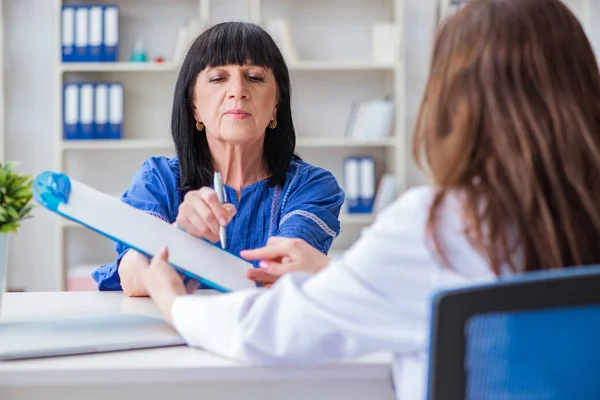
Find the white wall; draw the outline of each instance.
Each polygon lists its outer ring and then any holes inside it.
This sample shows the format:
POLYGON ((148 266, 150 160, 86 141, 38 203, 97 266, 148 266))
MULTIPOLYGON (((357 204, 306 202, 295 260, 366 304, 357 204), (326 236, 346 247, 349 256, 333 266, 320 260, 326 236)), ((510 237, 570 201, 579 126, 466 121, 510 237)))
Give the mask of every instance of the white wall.
MULTIPOLYGON (((4 46, 5 76, 5 129, 6 159, 22 162, 19 172, 36 174, 44 170, 53 168, 53 107, 57 97, 53 96, 52 19, 52 2, 47 0, 5 0, 4 4, 5 42, 4 46)), ((9 273, 9 287, 21 288, 34 291, 48 290, 52 288, 55 278, 52 264, 54 260, 54 226, 52 217, 42 210, 36 209, 33 218, 24 222, 17 235, 13 236, 10 250, 9 273)))
MULTIPOLYGON (((6 138, 6 159, 19 160, 22 164, 20 171, 32 174, 54 168, 53 137, 53 107, 57 97, 53 93, 52 76, 53 49, 52 2, 47 0, 6 0, 4 17, 5 27, 5 42, 6 138)), ((52 290, 56 280, 54 263, 55 257, 54 237, 55 233, 54 217, 44 210, 38 208, 34 213, 34 218, 25 222, 11 244, 9 281, 10 287, 32 291, 52 290)), ((411 132, 427 72, 435 12, 433 0, 406 0, 406 50, 407 132, 411 132)), ((423 182, 423 178, 411 165, 408 184, 413 185, 423 182)))

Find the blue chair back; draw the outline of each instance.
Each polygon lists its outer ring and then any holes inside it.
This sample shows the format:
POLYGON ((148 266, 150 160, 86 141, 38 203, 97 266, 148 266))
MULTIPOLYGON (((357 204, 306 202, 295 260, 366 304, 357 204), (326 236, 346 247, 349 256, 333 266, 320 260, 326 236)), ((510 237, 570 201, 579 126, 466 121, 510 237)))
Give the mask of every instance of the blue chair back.
POLYGON ((600 399, 600 266, 590 266, 526 273, 489 284, 441 292, 433 298, 428 394, 428 400, 573 400, 600 399))

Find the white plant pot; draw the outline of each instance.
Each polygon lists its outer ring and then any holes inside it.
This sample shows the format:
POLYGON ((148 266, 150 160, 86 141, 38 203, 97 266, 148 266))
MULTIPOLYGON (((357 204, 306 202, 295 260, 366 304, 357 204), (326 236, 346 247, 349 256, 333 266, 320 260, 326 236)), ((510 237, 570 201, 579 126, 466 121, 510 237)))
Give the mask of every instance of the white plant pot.
POLYGON ((0 316, 1 314, 3 297, 7 286, 6 278, 7 278, 8 251, 9 240, 10 234, 0 234, 0 316))

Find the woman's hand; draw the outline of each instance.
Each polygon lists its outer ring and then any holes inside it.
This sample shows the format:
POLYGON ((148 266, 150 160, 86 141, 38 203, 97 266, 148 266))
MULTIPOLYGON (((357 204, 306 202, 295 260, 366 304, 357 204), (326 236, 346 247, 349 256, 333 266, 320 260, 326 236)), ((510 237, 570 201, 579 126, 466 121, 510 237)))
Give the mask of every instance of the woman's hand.
POLYGON ((174 300, 178 296, 192 293, 196 289, 192 287, 186 288, 183 283, 180 274, 168 264, 168 249, 164 246, 153 258, 142 275, 144 287, 148 294, 153 300, 165 318, 167 322, 172 324, 172 319, 171 310, 174 300))
POLYGON ((177 226, 183 229, 192 235, 201 238, 205 238, 214 243, 219 242, 219 227, 227 225, 236 212, 235 207, 231 204, 221 204, 218 199, 216 192, 207 186, 200 189, 188 192, 185 196, 183 201, 179 207, 178 214, 176 220, 177 226))
POLYGON ((261 269, 250 269, 247 273, 248 278, 254 281, 261 283, 265 287, 271 287, 274 282, 281 276, 286 273, 294 271, 301 271, 311 273, 316 273, 328 265, 330 259, 325 255, 301 239, 294 239, 273 237, 268 240, 266 247, 253 250, 245 250, 240 253, 242 257, 249 260, 262 260, 259 265, 261 269))

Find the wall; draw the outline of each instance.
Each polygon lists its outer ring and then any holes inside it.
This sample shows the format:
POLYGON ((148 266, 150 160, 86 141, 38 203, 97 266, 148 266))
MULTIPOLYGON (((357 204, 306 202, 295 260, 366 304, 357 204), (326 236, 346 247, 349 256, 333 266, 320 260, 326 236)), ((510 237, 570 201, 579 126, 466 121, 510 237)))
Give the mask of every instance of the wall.
MULTIPOLYGON (((53 137, 53 109, 56 98, 53 93, 52 2, 47 0, 6 0, 4 17, 5 29, 5 43, 4 54, 5 60, 6 126, 6 159, 19 160, 22 164, 20 171, 32 174, 54 168, 53 137)), ((53 290, 56 279, 55 269, 53 265, 55 248, 54 240, 55 230, 54 217, 44 210, 36 208, 33 219, 26 221, 11 243, 9 270, 9 287, 34 291, 53 290)), ((435 13, 433 0, 406 0, 406 23, 406 49, 407 133, 411 131, 426 76, 435 13)), ((409 183, 413 185, 423 182, 423 178, 410 163, 409 174, 409 183)))
MULTIPOLYGON (((5 41, 4 45, 5 111, 5 155, 7 160, 17 160, 21 163, 20 172, 34 174, 53 167, 53 108, 54 100, 52 79, 53 75, 52 40, 53 31, 52 20, 52 2, 47 0, 6 0, 4 4, 5 41)), ((55 277, 52 265, 54 258, 54 226, 52 217, 43 210, 36 209, 33 218, 24 222, 20 230, 11 240, 9 267, 9 287, 38 291, 51 290, 55 277)))

